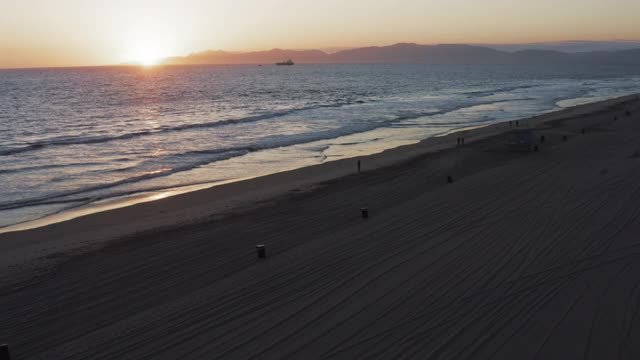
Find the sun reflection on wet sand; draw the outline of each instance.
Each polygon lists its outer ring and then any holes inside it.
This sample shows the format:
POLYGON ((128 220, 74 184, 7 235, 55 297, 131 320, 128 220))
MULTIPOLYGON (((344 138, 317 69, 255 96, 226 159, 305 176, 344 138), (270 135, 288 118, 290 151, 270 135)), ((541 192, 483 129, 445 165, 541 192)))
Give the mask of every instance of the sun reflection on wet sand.
POLYGON ((27 230, 49 225, 75 219, 76 218, 115 209, 126 207, 137 204, 165 199, 174 196, 239 181, 247 180, 253 177, 240 178, 200 184, 170 189, 160 192, 144 193, 99 201, 87 205, 72 209, 66 210, 38 219, 0 228, 0 234, 10 232, 27 230))
POLYGON ((171 171, 174 169, 172 168, 163 168, 161 169, 149 171, 143 172, 138 176, 145 176, 158 174, 171 171))
POLYGON ((164 193, 157 194, 150 197, 149 196, 149 200, 158 200, 166 198, 170 196, 171 192, 162 192, 164 193))

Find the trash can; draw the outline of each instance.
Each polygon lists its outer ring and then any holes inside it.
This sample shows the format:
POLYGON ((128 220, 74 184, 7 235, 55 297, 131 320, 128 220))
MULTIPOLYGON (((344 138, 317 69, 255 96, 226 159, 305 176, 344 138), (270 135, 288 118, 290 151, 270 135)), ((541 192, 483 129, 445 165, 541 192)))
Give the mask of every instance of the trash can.
POLYGON ((266 249, 265 245, 257 245, 256 247, 258 259, 259 258, 263 259, 266 258, 266 249))
POLYGON ((9 348, 7 344, 0 344, 0 360, 10 360, 9 348))

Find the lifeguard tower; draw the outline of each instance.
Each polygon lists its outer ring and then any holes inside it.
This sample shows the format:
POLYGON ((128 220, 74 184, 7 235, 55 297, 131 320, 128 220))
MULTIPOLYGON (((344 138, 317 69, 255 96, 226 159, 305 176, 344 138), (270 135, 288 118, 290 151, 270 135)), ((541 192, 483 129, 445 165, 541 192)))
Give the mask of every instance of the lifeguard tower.
POLYGON ((535 144, 535 140, 533 132, 531 129, 516 129, 518 130, 513 130, 507 133, 507 137, 506 142, 507 148, 511 151, 533 151, 537 150, 537 145, 535 144))

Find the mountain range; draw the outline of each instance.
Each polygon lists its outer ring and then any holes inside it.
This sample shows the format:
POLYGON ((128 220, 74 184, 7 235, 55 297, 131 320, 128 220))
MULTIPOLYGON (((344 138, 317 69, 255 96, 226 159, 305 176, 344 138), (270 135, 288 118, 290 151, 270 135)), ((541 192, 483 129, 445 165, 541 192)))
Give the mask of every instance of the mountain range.
POLYGON ((533 43, 493 44, 475 44, 480 46, 484 46, 498 50, 510 52, 525 50, 551 50, 572 53, 582 52, 605 51, 627 50, 640 48, 640 41, 626 40, 602 41, 595 41, 574 40, 570 41, 542 42, 533 43))
POLYGON ((292 50, 274 49, 266 51, 240 52, 229 52, 218 50, 213 50, 196 53, 182 57, 175 57, 164 59, 162 63, 175 65, 194 64, 269 64, 288 59, 293 59, 297 64, 326 63, 354 63, 367 64, 378 63, 433 64, 575 64, 584 63, 607 64, 635 64, 640 65, 640 48, 623 50, 578 52, 573 53, 550 50, 529 49, 512 52, 504 51, 482 46, 453 44, 433 45, 422 45, 410 43, 399 43, 391 46, 353 48, 332 53, 316 50, 292 50))

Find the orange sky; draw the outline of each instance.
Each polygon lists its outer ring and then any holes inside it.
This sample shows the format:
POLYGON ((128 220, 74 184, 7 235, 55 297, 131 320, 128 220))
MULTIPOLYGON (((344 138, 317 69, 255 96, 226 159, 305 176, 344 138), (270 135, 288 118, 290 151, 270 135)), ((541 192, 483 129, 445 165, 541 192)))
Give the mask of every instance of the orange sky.
POLYGON ((539 0, 535 1, 497 0, 234 0, 119 0, 102 1, 82 0, 1 0, 0 5, 0 68, 17 67, 93 65, 114 64, 130 61, 151 61, 158 57, 187 54, 208 49, 245 50, 280 48, 313 48, 385 45, 398 42, 435 43, 509 43, 538 41, 640 39, 640 0, 539 0))

